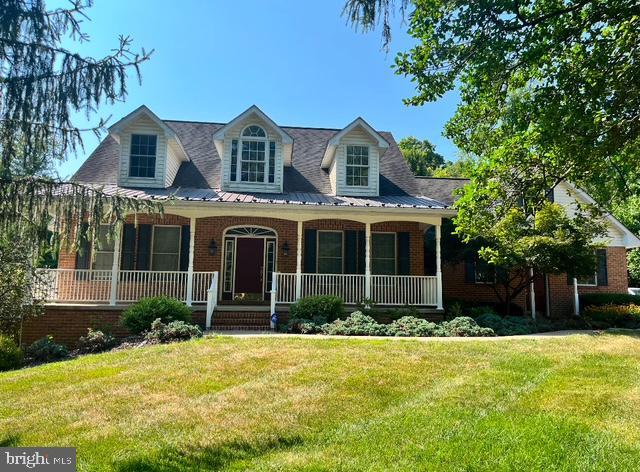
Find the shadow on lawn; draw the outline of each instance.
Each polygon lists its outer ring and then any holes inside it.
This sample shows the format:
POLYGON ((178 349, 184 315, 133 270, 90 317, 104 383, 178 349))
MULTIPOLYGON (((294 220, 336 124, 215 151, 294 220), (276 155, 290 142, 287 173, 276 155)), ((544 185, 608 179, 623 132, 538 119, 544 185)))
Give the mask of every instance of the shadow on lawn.
POLYGON ((10 434, 0 438, 0 447, 17 447, 19 444, 20 440, 20 436, 15 434, 10 434))
POLYGON ((234 441, 214 446, 191 450, 187 449, 169 448, 151 451, 150 455, 132 458, 114 463, 114 469, 121 472, 193 470, 219 470, 236 462, 256 458, 274 452, 293 448, 303 443, 302 437, 297 436, 291 437, 281 437, 271 440, 252 443, 244 441, 234 441))

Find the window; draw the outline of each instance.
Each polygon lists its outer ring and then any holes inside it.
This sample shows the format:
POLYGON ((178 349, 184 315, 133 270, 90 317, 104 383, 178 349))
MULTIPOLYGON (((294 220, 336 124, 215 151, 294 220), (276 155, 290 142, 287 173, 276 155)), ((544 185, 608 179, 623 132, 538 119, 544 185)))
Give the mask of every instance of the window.
POLYGON ((317 268, 317 273, 341 274, 343 271, 343 233, 340 231, 318 231, 317 268))
POLYGON ((589 276, 586 276, 578 277, 577 280, 578 285, 585 286, 597 286, 597 272, 594 272, 594 274, 589 276))
MULTIPOLYGON (((597 286, 601 285, 605 286, 608 285, 607 264, 607 257, 606 250, 602 249, 598 249, 595 253, 596 257, 596 269, 592 275, 577 277, 577 284, 583 286, 597 286)), ((572 279, 568 282, 572 283, 572 279)))
POLYGON ((369 149, 367 146, 347 145, 346 178, 346 186, 368 186, 369 166, 369 149))
POLYGON ((180 254, 181 227, 177 226, 154 226, 153 231, 152 258, 152 270, 163 271, 179 271, 180 254))
POLYGON ((486 261, 478 257, 475 261, 475 283, 480 284, 496 284, 496 270, 494 266, 490 264, 486 261))
POLYGON ((265 182, 266 153, 266 146, 267 144, 265 131, 260 126, 252 125, 244 129, 242 134, 240 164, 240 180, 243 182, 265 182))
POLYGON ((94 251, 93 270, 111 270, 113 265, 114 250, 115 244, 113 237, 109 241, 108 234, 110 227, 106 225, 102 225, 98 228, 97 235, 98 242, 94 247, 94 251))
POLYGON ((132 134, 131 138, 130 161, 129 176, 134 177, 155 178, 157 136, 153 135, 142 135, 132 134))
POLYGON ((389 275, 396 275, 396 233, 372 233, 372 274, 389 275))

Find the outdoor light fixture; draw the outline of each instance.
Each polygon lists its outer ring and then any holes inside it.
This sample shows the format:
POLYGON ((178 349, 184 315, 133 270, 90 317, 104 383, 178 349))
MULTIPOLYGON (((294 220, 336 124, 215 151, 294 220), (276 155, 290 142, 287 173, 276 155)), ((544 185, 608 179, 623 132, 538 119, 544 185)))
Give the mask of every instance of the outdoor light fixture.
POLYGON ((216 241, 212 239, 208 247, 210 255, 214 256, 217 252, 217 245, 216 241))
POLYGON ((287 241, 285 241, 282 247, 283 254, 284 256, 288 256, 289 254, 289 249, 290 251, 289 245, 287 241))

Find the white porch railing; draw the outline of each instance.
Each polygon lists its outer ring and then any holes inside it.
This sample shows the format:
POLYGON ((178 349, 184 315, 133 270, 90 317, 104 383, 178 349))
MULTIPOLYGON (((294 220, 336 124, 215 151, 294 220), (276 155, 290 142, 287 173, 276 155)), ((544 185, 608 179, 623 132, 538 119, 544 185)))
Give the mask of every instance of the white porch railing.
MULTIPOLYGON (((126 303, 135 302, 142 298, 163 295, 169 296, 183 301, 187 301, 187 286, 188 272, 176 271, 151 271, 129 270, 116 272, 115 300, 112 299, 112 270, 58 269, 37 269, 38 276, 34 293, 35 297, 50 302, 105 303, 126 303)), ((207 302, 209 288, 215 272, 193 272, 193 279, 192 300, 196 303, 203 303, 207 302)))
MULTIPOLYGON (((438 307, 438 276, 406 276, 370 275, 370 298, 372 302, 381 305, 392 305, 402 306, 409 305, 438 307)), ((340 297, 347 304, 358 304, 365 301, 367 292, 367 276, 359 274, 301 274, 301 284, 300 297, 323 295, 334 295, 340 297)), ((273 312, 277 303, 286 304, 294 303, 297 299, 296 273, 274 273, 271 295, 273 312)))

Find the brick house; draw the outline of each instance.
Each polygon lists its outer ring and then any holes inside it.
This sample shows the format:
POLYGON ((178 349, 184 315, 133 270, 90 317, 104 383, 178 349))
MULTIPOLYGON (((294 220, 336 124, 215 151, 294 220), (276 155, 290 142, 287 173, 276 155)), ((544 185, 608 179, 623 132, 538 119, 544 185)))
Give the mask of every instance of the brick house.
MULTIPOLYGON (((360 117, 342 129, 279 126, 254 105, 227 124, 162 120, 144 105, 111 126, 108 135, 75 174, 74 181, 101 186, 105 192, 164 202, 164 215, 130 215, 114 241, 105 240, 106 226, 101 232, 102 241, 76 254, 60 254, 58 269, 45 271, 50 283, 43 289, 51 302, 45 319, 53 312, 59 321, 74 311, 93 312, 96 322, 111 322, 118 310, 141 297, 168 293, 194 307, 196 318, 205 326, 242 326, 268 327, 271 312, 285 317, 290 303, 312 294, 336 294, 352 305, 369 299, 381 306, 415 306, 434 317, 443 313, 445 300, 495 301, 495 295, 486 274, 472 263, 452 264, 441 261, 440 241, 442 220, 453 217, 453 191, 466 183, 463 179, 414 178, 390 133, 375 130, 360 117)), ((567 283, 566 277, 542 276, 531 295, 520 300, 524 310, 531 310, 531 298, 538 311, 560 314, 571 310, 575 291, 627 291, 626 249, 639 246, 640 240, 610 216, 610 239, 593 279, 567 283)), ((555 200, 570 208, 572 199, 590 198, 567 184, 555 188, 555 200)))

